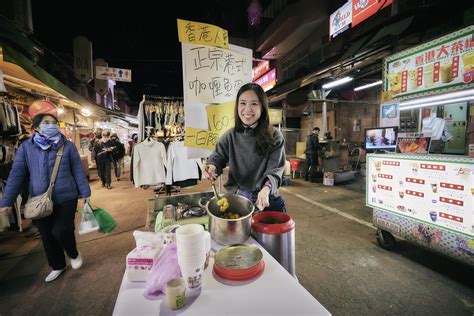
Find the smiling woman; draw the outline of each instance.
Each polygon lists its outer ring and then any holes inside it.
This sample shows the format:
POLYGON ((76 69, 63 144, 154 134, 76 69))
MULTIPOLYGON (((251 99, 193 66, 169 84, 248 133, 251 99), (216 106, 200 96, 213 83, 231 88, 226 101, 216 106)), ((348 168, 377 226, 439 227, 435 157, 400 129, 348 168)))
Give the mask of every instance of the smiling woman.
POLYGON ((228 191, 245 197, 252 201, 261 210, 286 211, 284 201, 278 194, 278 189, 281 184, 285 163, 284 140, 280 131, 269 125, 268 103, 267 98, 262 88, 258 84, 250 83, 241 87, 238 93, 235 108, 235 127, 229 130, 220 138, 215 150, 208 159, 204 170, 212 180, 222 173, 222 169, 229 165, 229 173, 228 182, 224 185, 228 191))

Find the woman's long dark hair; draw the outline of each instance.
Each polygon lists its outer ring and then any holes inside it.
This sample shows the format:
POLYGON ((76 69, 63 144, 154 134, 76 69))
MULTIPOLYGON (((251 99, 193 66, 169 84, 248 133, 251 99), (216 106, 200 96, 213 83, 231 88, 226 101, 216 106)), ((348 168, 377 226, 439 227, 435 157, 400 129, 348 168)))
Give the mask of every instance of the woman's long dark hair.
POLYGON ((254 133, 257 138, 256 145, 256 150, 259 155, 263 156, 267 154, 275 144, 275 141, 272 135, 269 119, 268 100, 264 91, 260 85, 253 83, 249 83, 242 86, 239 90, 237 94, 234 112, 235 120, 235 130, 238 132, 244 132, 246 127, 239 117, 238 109, 239 99, 242 94, 247 91, 251 90, 255 92, 258 98, 261 105, 261 115, 258 121, 257 126, 253 129, 254 133))

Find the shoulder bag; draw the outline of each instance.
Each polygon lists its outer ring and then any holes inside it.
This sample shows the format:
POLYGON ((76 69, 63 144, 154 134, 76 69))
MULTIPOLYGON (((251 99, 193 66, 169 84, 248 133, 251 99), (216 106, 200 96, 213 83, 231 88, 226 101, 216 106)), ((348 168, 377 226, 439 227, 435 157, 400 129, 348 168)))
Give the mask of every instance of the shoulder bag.
POLYGON ((61 159, 63 153, 64 145, 59 148, 57 155, 50 182, 48 189, 45 193, 34 197, 31 197, 26 201, 24 213, 25 218, 36 220, 46 217, 52 214, 53 210, 52 193, 53 189, 56 179, 61 159))

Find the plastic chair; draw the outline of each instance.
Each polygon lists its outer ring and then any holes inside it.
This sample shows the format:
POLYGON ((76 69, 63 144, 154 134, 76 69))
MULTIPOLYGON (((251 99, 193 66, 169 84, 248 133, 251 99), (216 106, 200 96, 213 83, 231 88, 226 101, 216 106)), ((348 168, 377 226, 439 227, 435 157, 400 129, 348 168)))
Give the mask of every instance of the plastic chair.
POLYGON ((302 170, 301 167, 301 160, 299 159, 292 159, 290 160, 290 164, 292 175, 292 179, 295 179, 295 173, 298 172, 299 172, 299 176, 301 177, 302 170))

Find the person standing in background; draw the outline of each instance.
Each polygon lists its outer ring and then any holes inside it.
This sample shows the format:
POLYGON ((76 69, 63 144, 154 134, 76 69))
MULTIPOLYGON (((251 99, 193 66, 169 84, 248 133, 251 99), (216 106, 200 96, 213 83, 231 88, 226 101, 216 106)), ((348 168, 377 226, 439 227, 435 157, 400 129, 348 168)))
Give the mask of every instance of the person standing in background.
POLYGON ((314 172, 318 165, 318 161, 319 139, 319 134, 320 130, 319 127, 314 127, 311 134, 307 136, 306 145, 306 152, 305 150, 306 155, 305 176, 305 181, 309 181, 310 177, 310 173, 311 169, 314 172))
POLYGON ((103 132, 99 151, 96 155, 97 166, 100 178, 101 178, 102 184, 103 187, 107 187, 107 189, 112 189, 111 182, 111 175, 112 153, 114 148, 111 140, 110 139, 110 132, 103 132))
POLYGON ((112 161, 115 174, 117 181, 120 181, 122 161, 125 155, 125 146, 120 141, 117 134, 115 132, 111 137, 112 146, 115 147, 112 152, 112 156, 113 160, 112 161))

